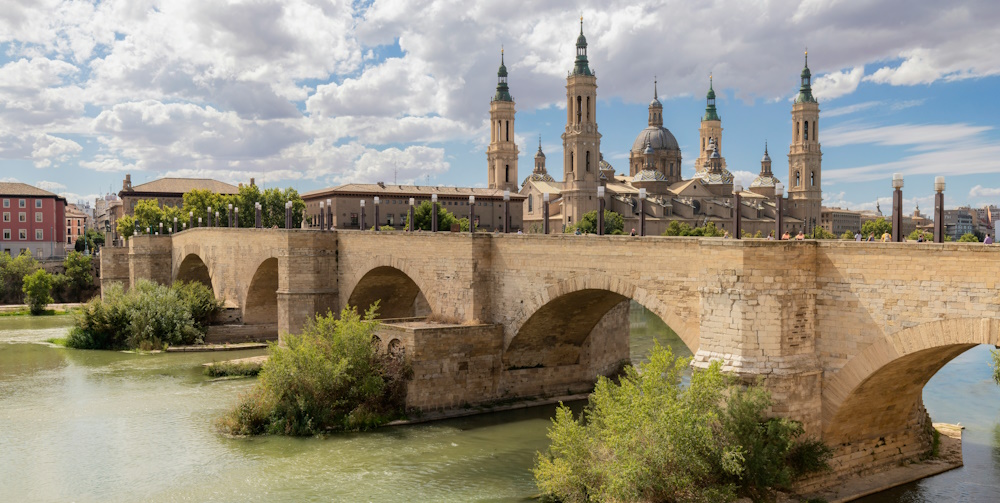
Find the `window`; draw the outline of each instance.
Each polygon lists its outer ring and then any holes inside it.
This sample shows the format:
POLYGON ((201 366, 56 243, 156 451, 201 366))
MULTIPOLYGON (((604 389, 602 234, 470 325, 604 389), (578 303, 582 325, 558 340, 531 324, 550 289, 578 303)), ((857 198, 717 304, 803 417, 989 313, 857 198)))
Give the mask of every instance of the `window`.
POLYGON ((805 120, 803 127, 803 137, 804 141, 808 141, 809 139, 809 122, 805 120))
POLYGON ((43 230, 41 229, 36 229, 35 232, 35 240, 38 241, 44 240, 43 230))
POLYGON ((25 212, 19 212, 19 222, 25 222, 27 221, 25 212))
POLYGON ((587 151, 586 154, 586 171, 590 172, 590 151, 587 151))
POLYGON ((11 230, 9 229, 4 229, 3 232, 3 238, 6 242, 7 241, 11 239, 11 230))
POLYGON ((581 123, 582 111, 582 98, 583 97, 579 96, 577 98, 577 102, 576 107, 577 115, 576 120, 577 124, 581 123))
POLYGON ((392 226, 394 226, 394 215, 392 214, 388 214, 387 217, 387 225, 392 226))
POLYGON ((25 229, 19 229, 19 240, 26 240, 27 238, 27 230, 25 229))
POLYGON ((3 221, 6 222, 10 222, 11 220, 10 212, 4 212, 3 215, 3 221))
POLYGON ((815 171, 811 172, 810 181, 811 186, 815 186, 815 171))
POLYGON ((529 194, 528 197, 528 211, 529 213, 533 212, 533 194, 529 194))
POLYGON ((42 200, 40 199, 36 199, 35 202, 35 208, 37 209, 42 208, 42 200))
POLYGON ((359 225, 358 218, 358 213, 352 213, 350 214, 351 226, 355 226, 359 225))
POLYGON ((795 177, 795 185, 798 186, 800 185, 800 173, 798 172, 796 172, 795 177))
POLYGON ((25 208, 26 206, 26 200, 24 199, 19 199, 19 208, 25 208))
POLYGON ((36 212, 35 215, 35 222, 43 222, 43 213, 41 212, 36 212))
POLYGON ((7 208, 10 207, 10 199, 4 199, 3 202, 3 207, 7 208))
POLYGON ((505 165, 505 183, 509 183, 510 181, 510 170, 509 165, 505 165))

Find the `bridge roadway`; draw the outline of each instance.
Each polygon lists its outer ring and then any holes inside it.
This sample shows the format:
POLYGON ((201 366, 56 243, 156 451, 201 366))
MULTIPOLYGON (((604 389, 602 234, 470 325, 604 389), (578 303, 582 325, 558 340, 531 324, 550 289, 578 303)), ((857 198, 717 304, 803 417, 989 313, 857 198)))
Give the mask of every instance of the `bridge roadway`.
POLYGON ((467 234, 245 229, 193 229, 171 236, 135 237, 127 249, 106 249, 102 262, 104 281, 132 282, 143 276, 165 284, 178 279, 203 281, 241 315, 243 324, 276 324, 281 333, 297 332, 314 314, 380 300, 384 318, 398 318, 433 313, 465 323, 459 338, 412 331, 399 341, 413 358, 434 362, 414 369, 439 390, 419 406, 444 407, 530 396, 553 396, 592 385, 598 375, 612 372, 628 355, 627 300, 635 300, 662 318, 694 353, 696 367, 721 358, 727 370, 749 378, 764 376, 774 400, 773 413, 801 420, 809 432, 837 449, 833 463, 837 475, 853 474, 917 457, 929 448, 928 417, 922 405, 922 387, 948 361, 977 344, 1000 344, 1000 295, 997 288, 1000 248, 974 244, 861 243, 834 241, 775 241, 659 237, 467 234))

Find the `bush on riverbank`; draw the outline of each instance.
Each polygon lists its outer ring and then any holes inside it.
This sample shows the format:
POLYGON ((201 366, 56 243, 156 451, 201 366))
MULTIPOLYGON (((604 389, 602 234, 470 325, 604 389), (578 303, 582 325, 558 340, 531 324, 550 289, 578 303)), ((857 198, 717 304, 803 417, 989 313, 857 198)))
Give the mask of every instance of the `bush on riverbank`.
POLYGON ((23 287, 24 298, 29 308, 30 313, 35 316, 43 314, 47 305, 53 301, 51 294, 53 283, 52 275, 41 269, 39 269, 23 278, 23 287))
POLYGON ((547 452, 539 454, 534 472, 538 486, 548 497, 562 502, 627 501, 721 502, 745 495, 758 502, 770 497, 773 489, 786 488, 796 477, 825 468, 830 450, 818 441, 800 439, 803 431, 800 424, 784 419, 764 417, 771 400, 766 390, 758 386, 743 387, 721 372, 721 362, 715 362, 707 369, 694 372, 689 387, 681 387, 681 375, 690 360, 674 358, 669 348, 655 347, 648 363, 628 367, 619 384, 601 377, 585 411, 578 420, 567 406, 559 408, 548 435, 552 442, 547 452))
POLYGON ((235 408, 219 420, 220 430, 235 435, 279 434, 292 435, 312 435, 334 430, 362 430, 376 427, 403 414, 406 381, 411 377, 411 371, 403 356, 383 350, 372 342, 379 325, 375 320, 376 304, 361 317, 354 309, 343 309, 338 320, 332 313, 318 317, 307 326, 301 335, 290 335, 284 338, 286 346, 271 345, 268 359, 262 368, 258 384, 247 394, 241 397, 235 408))
POLYGON ((255 377, 259 375, 263 365, 263 361, 226 361, 222 362, 217 362, 205 367, 205 374, 210 377, 255 377))
POLYGON ((69 347, 81 349, 137 349, 144 350, 159 349, 167 345, 184 345, 202 342, 207 319, 221 306, 209 288, 199 283, 175 283, 173 287, 168 287, 146 280, 140 280, 126 292, 121 284, 113 284, 105 290, 104 299, 97 298, 86 304, 79 315, 67 341, 69 347))

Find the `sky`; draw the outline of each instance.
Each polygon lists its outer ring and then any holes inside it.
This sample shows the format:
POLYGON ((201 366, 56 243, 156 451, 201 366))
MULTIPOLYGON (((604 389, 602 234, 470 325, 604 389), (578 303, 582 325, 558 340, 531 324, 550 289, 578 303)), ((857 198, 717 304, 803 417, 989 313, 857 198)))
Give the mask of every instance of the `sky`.
POLYGON ((540 138, 550 173, 561 180, 566 74, 572 67, 582 14, 590 64, 598 80, 597 118, 604 157, 620 172, 627 171, 628 150, 646 122, 655 79, 665 123, 681 145, 685 178, 694 174, 699 125, 711 73, 718 98, 727 166, 746 187, 757 174, 766 141, 776 176, 787 184, 787 154, 792 132, 790 111, 807 50, 820 110, 824 205, 890 211, 892 173, 904 174, 904 211, 933 209, 933 177, 946 176, 946 206, 1000 204, 1000 1, 865 0, 563 1, 534 2, 470 0, 138 0, 116 1, 0 0, 0 181, 22 181, 63 195, 73 202, 119 191, 127 172, 135 185, 162 177, 201 177, 306 191, 353 182, 485 187, 490 97, 495 93, 502 46, 517 111, 515 134, 520 150, 519 179, 530 174, 540 138))

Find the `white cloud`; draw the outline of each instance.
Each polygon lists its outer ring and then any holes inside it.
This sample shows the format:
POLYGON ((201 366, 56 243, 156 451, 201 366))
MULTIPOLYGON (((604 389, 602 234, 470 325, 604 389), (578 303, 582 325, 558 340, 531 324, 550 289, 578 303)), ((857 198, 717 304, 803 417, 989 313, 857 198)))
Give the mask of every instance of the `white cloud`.
POLYGON ((1000 197, 1000 187, 996 188, 992 188, 984 187, 978 184, 972 188, 969 193, 969 197, 972 198, 997 197, 1000 197))
POLYGON ((868 101, 842 107, 834 108, 823 111, 822 114, 823 118, 830 118, 854 113, 870 109, 881 105, 882 103, 878 101, 868 101))
POLYGON ((917 148, 928 148, 932 145, 949 144, 973 138, 994 128, 987 126, 977 126, 960 123, 958 124, 937 124, 923 125, 905 124, 886 126, 864 126, 855 124, 851 125, 832 127, 826 130, 822 141, 825 146, 835 147, 851 145, 872 144, 886 146, 913 145, 917 148))
POLYGON ((39 135, 34 142, 31 156, 34 161, 36 167, 42 168, 50 166, 53 160, 64 161, 68 159, 70 155, 76 154, 82 151, 82 147, 77 143, 73 141, 49 135, 39 135))
POLYGON ((843 71, 834 72, 823 75, 815 79, 813 83, 813 90, 816 97, 821 100, 830 100, 853 93, 856 90, 864 75, 864 65, 859 65, 847 72, 843 71))
POLYGON ((734 183, 738 183, 742 185, 745 189, 749 187, 751 183, 755 180, 759 173, 753 173, 748 171, 739 170, 731 172, 734 178, 734 183))
POLYGON ((45 181, 41 181, 34 184, 36 186, 44 190, 52 191, 56 191, 60 189, 64 189, 67 187, 62 184, 57 182, 45 181))

